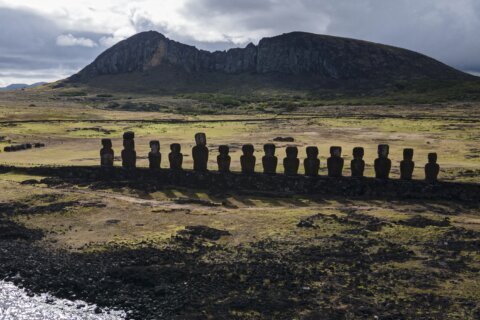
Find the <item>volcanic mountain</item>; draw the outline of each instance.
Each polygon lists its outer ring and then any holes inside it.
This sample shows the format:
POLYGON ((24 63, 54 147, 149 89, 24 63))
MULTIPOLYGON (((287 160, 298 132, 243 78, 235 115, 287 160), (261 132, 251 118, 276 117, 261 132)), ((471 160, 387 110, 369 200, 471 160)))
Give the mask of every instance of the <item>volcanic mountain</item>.
POLYGON ((424 55, 405 49, 359 40, 300 32, 294 32, 261 39, 257 45, 249 44, 244 48, 237 48, 226 51, 209 52, 171 40, 154 30, 137 34, 115 45, 104 52, 92 63, 67 80, 71 83, 82 83, 94 86, 126 91, 183 92, 215 91, 220 92, 245 92, 269 89, 315 90, 327 88, 360 89, 373 89, 402 82, 417 81, 467 81, 475 78, 424 55))

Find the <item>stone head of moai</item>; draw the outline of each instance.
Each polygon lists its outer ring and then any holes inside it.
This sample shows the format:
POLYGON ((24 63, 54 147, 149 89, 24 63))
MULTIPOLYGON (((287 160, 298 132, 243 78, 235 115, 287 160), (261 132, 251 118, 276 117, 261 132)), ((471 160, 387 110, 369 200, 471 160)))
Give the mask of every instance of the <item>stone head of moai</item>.
POLYGON ((225 145, 220 145, 219 148, 219 154, 223 156, 228 156, 229 154, 229 146, 225 145))
POLYGON ((307 159, 304 159, 304 165, 305 175, 308 176, 313 177, 318 176, 318 174, 320 166, 320 161, 318 158, 319 151, 317 147, 313 146, 310 146, 306 148, 307 159))
POLYGON ((242 151, 244 156, 253 156, 254 152, 254 146, 251 144, 246 144, 242 146, 242 151))
POLYGON ((379 145, 378 146, 378 157, 379 158, 375 159, 374 165, 375 173, 377 179, 388 179, 389 177, 390 172, 391 168, 391 161, 388 157, 389 151, 389 146, 385 144, 381 144, 379 145))
POLYGON ((183 158, 183 156, 181 152, 181 145, 177 143, 170 144, 170 148, 171 152, 169 154, 169 156, 170 168, 174 170, 182 170, 183 158))
POLYGON ((364 148, 362 147, 355 147, 353 150, 353 158, 355 159, 362 160, 364 156, 364 148))
POLYGON ((242 146, 242 150, 243 154, 240 159, 242 171, 242 173, 246 173, 249 174, 254 172, 255 167, 256 159, 254 155, 254 146, 251 144, 246 144, 242 146))
POLYGON ((317 147, 313 146, 308 146, 306 149, 307 158, 312 159, 317 159, 319 154, 319 151, 317 147))
POLYGON ((134 132, 128 131, 123 134, 123 145, 125 149, 133 150, 135 148, 134 139, 135 135, 134 132))
POLYGON ((181 145, 177 143, 173 143, 170 145, 170 149, 173 154, 179 154, 181 151, 181 145))
POLYGON ((403 160, 413 161, 411 160, 413 160, 414 150, 415 149, 409 148, 405 148, 403 151, 403 160))
POLYGON ((111 139, 102 139, 101 142, 102 146, 106 149, 111 149, 112 147, 112 143, 111 139))
POLYGON ((344 164, 344 160, 341 156, 342 148, 339 146, 332 146, 331 148, 330 146, 330 151, 331 157, 327 159, 327 162, 328 176, 333 177, 341 177, 342 175, 343 168, 344 164))
POLYGON ((414 167, 415 165, 413 161, 414 150, 410 148, 405 148, 403 151, 403 159, 400 163, 400 178, 403 180, 411 180, 413 175, 414 167))
POLYGON ((429 153, 428 156, 428 162, 425 166, 425 178, 427 182, 435 182, 438 180, 438 176, 440 169, 440 167, 437 163, 437 154, 435 153, 429 153))
POLYGON ((287 158, 288 158, 292 159, 297 158, 298 154, 298 148, 294 146, 288 146, 286 149, 286 154, 287 158))
POLYGON ((151 140, 149 144, 150 146, 151 152, 154 153, 155 153, 159 152, 160 148, 160 142, 157 140, 152 140, 152 142, 151 140))
POLYGON ((225 145, 220 145, 219 148, 219 155, 217 156, 217 160, 218 168, 219 172, 230 172, 231 157, 229 155, 229 146, 225 145))
POLYGON ((342 147, 338 146, 331 146, 330 149, 330 155, 333 157, 341 157, 342 149, 342 147))
POLYGON ((271 143, 266 143, 268 144, 265 144, 263 148, 264 148, 265 156, 269 157, 273 157, 275 156, 275 152, 276 148, 275 144, 271 143))
POLYGON ((353 150, 353 158, 351 162, 351 173, 352 177, 363 177, 364 175, 365 161, 363 160, 364 154, 364 148, 360 147, 355 147, 353 150))
POLYGON ((382 144, 378 145, 378 156, 382 158, 387 158, 389 154, 389 145, 385 144, 382 144))
POLYGON ((283 162, 284 166, 284 173, 287 175, 294 175, 298 174, 299 163, 299 159, 297 158, 298 154, 298 148, 294 146, 288 146, 286 149, 286 157, 283 162))
POLYGON ((206 146, 207 142, 205 133, 196 133, 195 136, 195 141, 197 146, 206 146))

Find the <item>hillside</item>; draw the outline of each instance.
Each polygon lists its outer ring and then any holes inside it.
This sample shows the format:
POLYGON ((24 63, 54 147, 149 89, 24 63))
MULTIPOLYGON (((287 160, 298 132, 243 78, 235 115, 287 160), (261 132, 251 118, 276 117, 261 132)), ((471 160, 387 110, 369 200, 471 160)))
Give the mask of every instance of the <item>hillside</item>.
POLYGON ((6 91, 19 90, 29 88, 33 88, 46 84, 46 82, 38 82, 30 85, 21 83, 11 84, 5 87, 0 87, 0 91, 6 91))
POLYGON ((95 61, 67 80, 71 83, 81 83, 103 88, 127 91, 170 93, 187 92, 208 92, 247 93, 265 90, 297 90, 308 91, 345 89, 349 90, 385 88, 389 86, 404 86, 412 81, 423 81, 439 83, 452 82, 476 81, 476 77, 466 74, 422 54, 399 48, 358 40, 299 32, 295 32, 262 39, 258 45, 249 44, 244 48, 237 48, 226 51, 209 52, 171 40, 158 32, 151 31, 140 33, 120 42, 100 55, 95 61))

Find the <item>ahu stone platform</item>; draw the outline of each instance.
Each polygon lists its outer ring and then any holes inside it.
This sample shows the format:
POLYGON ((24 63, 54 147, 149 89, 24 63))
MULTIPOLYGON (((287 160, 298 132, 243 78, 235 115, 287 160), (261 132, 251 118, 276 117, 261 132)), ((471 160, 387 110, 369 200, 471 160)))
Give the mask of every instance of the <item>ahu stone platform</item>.
POLYGON ((275 156, 276 146, 270 142, 263 146, 264 155, 257 160, 263 165, 263 172, 255 172, 257 159, 253 144, 245 144, 242 148, 243 154, 240 158, 241 172, 234 172, 230 170, 231 159, 228 145, 220 145, 217 159, 218 171, 208 171, 209 150, 205 133, 195 134, 196 145, 192 148, 193 170, 183 169, 183 156, 180 143, 171 143, 168 157, 169 169, 162 168, 162 155, 160 151, 160 143, 157 139, 150 142, 149 168, 137 168, 137 156, 133 132, 125 132, 121 154, 122 162, 121 167, 114 165, 115 153, 110 139, 102 139, 102 148, 100 152, 100 166, 38 167, 16 167, 0 166, 0 172, 16 171, 27 174, 56 177, 72 183, 91 183, 103 181, 112 183, 119 182, 132 184, 150 190, 158 190, 169 186, 211 190, 221 194, 236 191, 275 196, 286 194, 303 194, 369 198, 450 200, 480 203, 480 184, 438 181, 438 175, 440 171, 436 153, 430 153, 424 168, 425 180, 413 180, 412 175, 416 165, 413 160, 414 150, 410 148, 403 149, 403 159, 400 164, 400 179, 390 179, 392 162, 389 158, 389 145, 381 143, 378 147, 378 158, 374 160, 375 177, 364 177, 364 150, 361 146, 353 149, 353 159, 350 163, 351 176, 347 177, 343 176, 344 161, 341 146, 332 146, 326 163, 328 176, 319 176, 320 162, 318 158, 319 150, 313 145, 306 148, 307 158, 302 161, 298 157, 298 148, 294 146, 286 146, 286 156, 283 161, 275 156), (283 173, 276 173, 280 162, 283 166, 283 173), (299 174, 299 167, 303 164, 305 174, 299 174))
POLYGON ((218 193, 241 192, 274 197, 289 194, 297 194, 349 198, 374 199, 390 199, 394 200, 409 199, 450 200, 471 203, 475 205, 480 205, 480 184, 437 181, 433 183, 421 180, 404 180, 380 179, 369 177, 336 177, 320 176, 312 177, 301 175, 290 176, 281 174, 273 174, 253 173, 249 174, 229 172, 182 170, 141 168, 125 169, 121 167, 113 167, 108 169, 98 166, 32 167, 14 167, 0 166, 0 173, 11 172, 34 175, 56 177, 66 182, 80 184, 102 182, 116 186, 116 182, 126 183, 150 190, 160 190, 170 187, 183 187, 211 191, 218 193))

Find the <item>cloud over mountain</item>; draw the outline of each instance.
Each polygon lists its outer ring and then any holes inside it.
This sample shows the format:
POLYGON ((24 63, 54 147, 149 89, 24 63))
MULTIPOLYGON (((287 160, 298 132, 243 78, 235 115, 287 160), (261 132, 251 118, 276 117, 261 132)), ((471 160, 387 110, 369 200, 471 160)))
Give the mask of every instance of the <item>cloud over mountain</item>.
POLYGON ((38 82, 40 74, 32 75, 32 71, 49 70, 49 80, 66 76, 83 67, 103 50, 121 40, 141 31, 156 30, 173 39, 209 50, 225 49, 257 42, 260 38, 297 30, 363 39, 403 47, 424 53, 463 70, 480 71, 480 43, 477 39, 477 32, 480 28, 480 2, 473 0, 426 0, 422 1, 404 0, 389 1, 379 0, 338 1, 334 0, 245 0, 241 1, 233 0, 106 0, 102 1, 82 0, 71 2, 56 0, 26 0, 20 1, 0 0, 0 76, 0 85, 11 80, 19 80, 16 75, 23 75, 23 78, 38 82), (22 73, 27 69, 31 73, 22 73))

